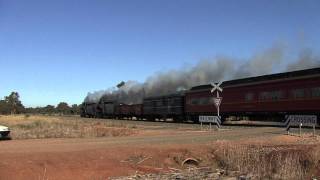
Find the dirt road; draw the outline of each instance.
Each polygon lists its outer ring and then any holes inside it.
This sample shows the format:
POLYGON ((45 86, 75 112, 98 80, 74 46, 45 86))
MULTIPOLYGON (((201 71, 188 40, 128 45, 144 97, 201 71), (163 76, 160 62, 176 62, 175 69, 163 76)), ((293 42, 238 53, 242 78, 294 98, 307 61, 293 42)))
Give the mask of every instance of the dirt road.
POLYGON ((187 149, 199 149, 201 152, 201 147, 210 144, 210 142, 220 140, 242 140, 250 138, 269 138, 273 136, 278 136, 284 133, 283 128, 235 128, 210 132, 182 129, 156 130, 147 130, 137 135, 129 137, 94 138, 76 139, 56 139, 22 140, 0 141, 0 180, 10 179, 105 179, 111 176, 120 176, 133 174, 137 171, 142 172, 156 172, 170 165, 175 166, 167 161, 167 157, 174 152, 183 151, 187 149), (145 164, 138 165, 131 162, 127 159, 138 158, 142 159, 146 157, 150 157, 145 164))

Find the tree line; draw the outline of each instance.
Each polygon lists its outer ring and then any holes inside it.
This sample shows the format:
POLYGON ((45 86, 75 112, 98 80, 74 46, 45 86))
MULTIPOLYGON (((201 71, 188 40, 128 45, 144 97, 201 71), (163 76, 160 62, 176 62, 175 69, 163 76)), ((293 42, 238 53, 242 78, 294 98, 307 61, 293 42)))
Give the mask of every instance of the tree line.
POLYGON ((47 114, 52 115, 50 114, 71 115, 75 115, 80 114, 81 105, 74 104, 70 106, 68 103, 64 102, 60 102, 57 106, 49 105, 42 107, 31 107, 25 108, 20 99, 19 93, 17 92, 11 92, 9 96, 5 96, 4 99, 0 100, 0 114, 8 115, 9 114, 25 114, 23 113, 32 114, 47 114))

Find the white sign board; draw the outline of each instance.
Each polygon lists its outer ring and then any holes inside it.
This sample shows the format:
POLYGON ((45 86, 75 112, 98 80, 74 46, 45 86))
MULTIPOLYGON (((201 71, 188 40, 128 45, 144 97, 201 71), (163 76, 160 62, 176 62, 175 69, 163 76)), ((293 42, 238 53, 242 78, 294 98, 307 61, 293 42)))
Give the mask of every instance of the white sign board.
POLYGON ((310 126, 312 127, 316 125, 317 121, 317 116, 315 115, 286 115, 285 117, 286 121, 285 124, 288 131, 290 128, 290 126, 310 126))
POLYGON ((219 116, 199 116, 199 122, 202 123, 215 123, 219 128, 221 124, 221 117, 219 116))

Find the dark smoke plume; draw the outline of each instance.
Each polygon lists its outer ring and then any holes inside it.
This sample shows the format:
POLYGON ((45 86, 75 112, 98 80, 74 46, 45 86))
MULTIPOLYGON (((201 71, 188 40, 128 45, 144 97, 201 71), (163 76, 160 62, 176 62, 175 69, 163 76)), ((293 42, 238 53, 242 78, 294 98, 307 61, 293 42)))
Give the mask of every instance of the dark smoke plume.
POLYGON ((304 50, 294 62, 288 64, 284 61, 285 49, 283 46, 275 46, 257 54, 246 60, 242 60, 242 65, 238 59, 227 57, 217 57, 212 60, 205 60, 199 61, 199 63, 192 67, 186 68, 179 70, 172 70, 155 74, 147 78, 146 82, 142 83, 134 81, 121 82, 116 88, 111 88, 106 90, 89 93, 85 99, 85 102, 98 102, 101 97, 110 100, 118 100, 118 102, 129 104, 140 103, 142 102, 143 97, 162 95, 170 93, 174 93, 181 90, 189 89, 194 86, 226 80, 255 76, 273 73, 280 71, 278 68, 283 64, 287 67, 283 71, 299 70, 316 67, 320 67, 320 61, 319 57, 314 56, 310 50, 304 50))

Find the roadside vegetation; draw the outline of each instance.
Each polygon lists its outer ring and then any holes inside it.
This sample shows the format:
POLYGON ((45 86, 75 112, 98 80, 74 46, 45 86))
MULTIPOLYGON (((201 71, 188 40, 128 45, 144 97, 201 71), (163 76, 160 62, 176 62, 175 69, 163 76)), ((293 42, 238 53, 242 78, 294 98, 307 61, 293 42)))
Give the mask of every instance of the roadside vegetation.
POLYGON ((281 144, 264 143, 262 144, 258 143, 244 144, 232 142, 221 142, 223 143, 218 143, 216 148, 213 148, 213 154, 220 168, 226 170, 226 173, 231 172, 238 172, 239 175, 245 175, 252 179, 303 179, 320 178, 320 143, 303 144, 299 143, 287 145, 281 144))
POLYGON ((138 130, 134 126, 130 126, 123 123, 114 123, 109 121, 105 121, 92 119, 83 119, 76 116, 55 116, 33 115, 0 115, 0 124, 7 126, 11 129, 11 135, 12 139, 24 139, 59 138, 78 138, 101 137, 108 137, 127 136, 131 135, 136 134, 138 130))
MULTIPOLYGON (((199 148, 181 148, 169 151, 167 155, 159 152, 158 156, 165 157, 164 163, 167 167, 165 172, 150 174, 136 174, 129 177, 118 177, 110 178, 115 180, 134 179, 208 179, 293 179, 320 179, 320 141, 313 138, 306 138, 302 139, 298 137, 289 137, 290 141, 286 141, 286 136, 278 136, 281 137, 277 139, 272 138, 270 140, 245 140, 241 142, 233 140, 229 141, 218 141, 199 148)), ((150 167, 154 163, 150 157, 155 157, 149 152, 141 152, 138 154, 134 154, 125 161, 137 166, 146 167, 150 167)))

